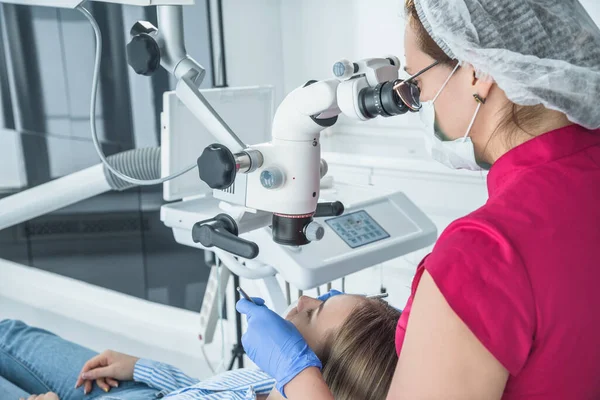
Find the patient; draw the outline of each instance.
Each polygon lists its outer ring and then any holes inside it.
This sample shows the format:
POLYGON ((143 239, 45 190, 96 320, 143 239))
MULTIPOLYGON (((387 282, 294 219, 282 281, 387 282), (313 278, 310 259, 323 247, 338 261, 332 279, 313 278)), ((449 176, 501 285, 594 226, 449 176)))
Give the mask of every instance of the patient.
MULTIPOLYGON (((274 388, 275 381, 261 371, 252 369, 241 369, 218 375, 201 382, 186 375, 175 367, 110 351, 97 355, 90 350, 62 339, 46 331, 30 327, 18 321, 7 320, 0 322, 0 400, 29 399, 31 395, 43 393, 35 400, 75 400, 86 399, 135 400, 165 398, 170 400, 197 399, 238 399, 279 400, 283 398, 274 388)), ((394 334, 399 312, 381 300, 367 299, 361 296, 339 295, 323 301, 303 296, 286 318, 299 330, 312 350, 318 355, 323 365, 323 377, 337 400, 354 400, 385 399, 397 360, 394 344, 394 334)))

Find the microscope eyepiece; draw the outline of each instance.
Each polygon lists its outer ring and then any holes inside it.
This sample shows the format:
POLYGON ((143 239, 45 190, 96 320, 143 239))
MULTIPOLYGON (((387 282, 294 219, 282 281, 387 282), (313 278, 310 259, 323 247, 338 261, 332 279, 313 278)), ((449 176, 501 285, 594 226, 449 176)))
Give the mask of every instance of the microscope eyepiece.
POLYGON ((382 82, 374 87, 370 87, 360 90, 358 102, 360 110, 364 117, 371 119, 378 117, 376 116, 390 117, 404 114, 409 111, 415 111, 407 105, 404 100, 399 96, 398 91, 394 89, 401 80, 382 82))

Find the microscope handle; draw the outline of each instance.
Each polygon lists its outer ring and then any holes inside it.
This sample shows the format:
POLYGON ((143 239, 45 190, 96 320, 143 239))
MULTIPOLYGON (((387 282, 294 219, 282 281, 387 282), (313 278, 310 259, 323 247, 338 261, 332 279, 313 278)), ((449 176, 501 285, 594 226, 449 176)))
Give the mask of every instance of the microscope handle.
POLYGON ((237 226, 234 219, 226 214, 220 214, 213 219, 196 223, 193 227, 192 232, 192 238, 195 243, 200 243, 207 248, 216 247, 230 253, 246 259, 255 259, 258 255, 259 249, 257 244, 237 237, 237 226))
POLYGON ((325 217, 339 216, 343 214, 345 210, 344 206, 341 202, 337 201, 335 202, 318 203, 315 214, 313 216, 314 218, 325 217))

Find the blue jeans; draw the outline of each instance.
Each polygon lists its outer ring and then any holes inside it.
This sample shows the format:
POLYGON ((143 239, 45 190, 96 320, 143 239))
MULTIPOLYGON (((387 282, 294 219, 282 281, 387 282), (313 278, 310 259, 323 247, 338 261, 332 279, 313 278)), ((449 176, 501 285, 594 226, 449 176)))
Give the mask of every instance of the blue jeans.
POLYGON ((159 397, 159 391, 151 388, 144 384, 132 382, 119 382, 119 387, 111 389, 107 394, 95 385, 93 391, 84 397, 83 388, 75 389, 75 383, 83 365, 97 353, 76 344, 67 341, 47 331, 31 327, 19 321, 9 320, 0 321, 0 400, 17 400, 21 397, 27 398, 31 394, 43 394, 49 392, 55 392, 61 400, 151 400, 159 397))

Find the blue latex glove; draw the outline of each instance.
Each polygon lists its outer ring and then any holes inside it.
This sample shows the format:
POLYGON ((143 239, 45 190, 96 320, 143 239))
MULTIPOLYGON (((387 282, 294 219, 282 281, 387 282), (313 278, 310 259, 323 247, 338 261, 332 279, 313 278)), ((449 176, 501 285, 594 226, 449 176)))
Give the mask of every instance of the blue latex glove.
POLYGON ((237 311, 247 316, 248 331, 242 336, 242 344, 249 358, 262 370, 271 376, 277 381, 276 388, 285 398, 284 386, 305 369, 311 367, 322 368, 322 364, 316 355, 308 346, 301 334, 291 322, 287 321, 266 307, 263 300, 259 298, 251 298, 257 303, 256 305, 245 299, 240 299, 236 305, 237 311))
POLYGON ((330 290, 330 291, 318 297, 318 300, 323 301, 325 301, 330 298, 339 295, 344 294, 343 292, 333 289, 330 290))

